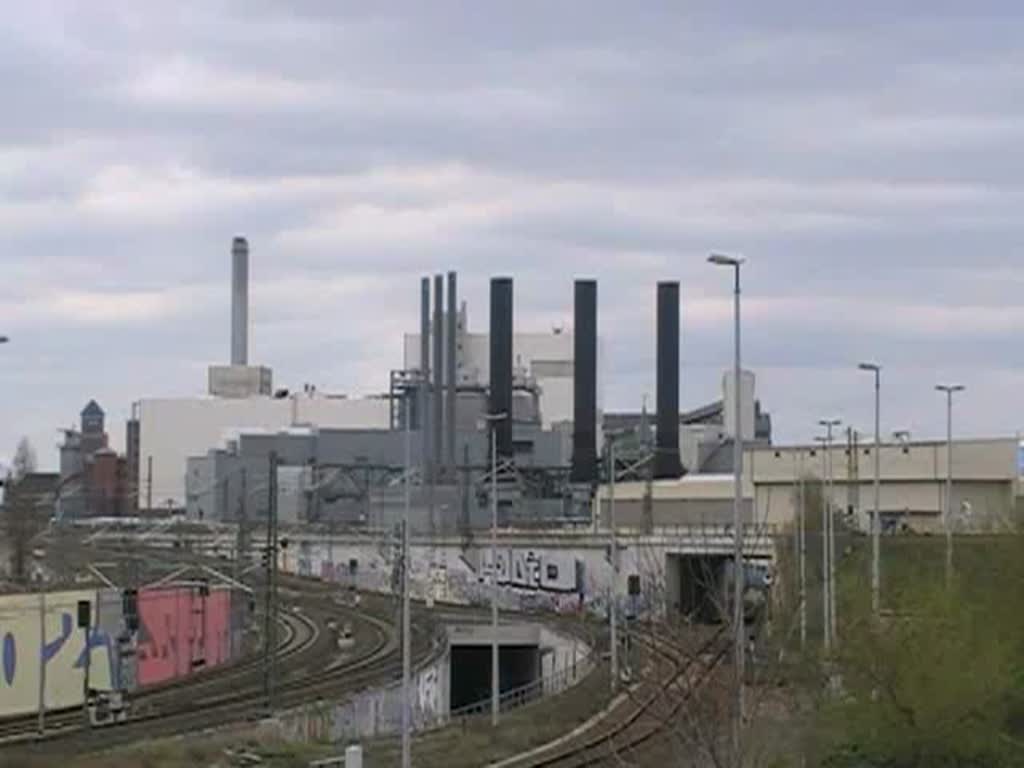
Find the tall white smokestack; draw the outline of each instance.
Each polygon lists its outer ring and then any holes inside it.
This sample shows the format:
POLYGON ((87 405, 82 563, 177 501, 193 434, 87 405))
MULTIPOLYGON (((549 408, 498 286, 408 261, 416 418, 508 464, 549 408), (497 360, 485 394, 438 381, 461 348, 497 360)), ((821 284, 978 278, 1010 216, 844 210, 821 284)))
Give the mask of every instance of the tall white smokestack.
POLYGON ((248 243, 244 237, 235 237, 232 244, 232 314, 231 337, 231 365, 236 366, 248 366, 248 281, 249 277, 248 260, 248 243))

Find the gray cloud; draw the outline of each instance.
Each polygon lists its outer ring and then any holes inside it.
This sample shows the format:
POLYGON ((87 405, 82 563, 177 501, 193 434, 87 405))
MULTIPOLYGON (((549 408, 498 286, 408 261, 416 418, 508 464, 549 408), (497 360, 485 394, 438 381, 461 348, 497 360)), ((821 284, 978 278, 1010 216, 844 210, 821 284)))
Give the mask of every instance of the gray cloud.
POLYGON ((0 23, 0 85, 7 101, 0 129, 0 227, 3 237, 0 327, 14 342, 0 350, 0 383, 7 405, 0 420, 0 457, 26 432, 52 462, 56 426, 68 423, 88 397, 98 397, 118 420, 138 397, 203 391, 206 363, 225 357, 228 242, 244 232, 254 247, 254 355, 287 384, 315 381, 325 390, 378 391, 400 358, 400 332, 415 325, 419 273, 457 267, 477 327, 485 323, 488 274, 514 274, 519 327, 543 328, 570 320, 573 275, 599 277, 605 405, 632 408, 653 386, 653 283, 660 278, 680 278, 684 303, 684 405, 717 396, 719 371, 729 360, 728 279, 703 263, 708 249, 745 253, 746 349, 782 438, 806 437, 825 410, 867 424, 865 386, 853 367, 864 356, 886 363, 886 421, 938 434, 943 410, 924 395, 940 376, 968 382, 958 421, 967 433, 1005 433, 1024 427, 1003 415, 1024 377, 1018 332, 1024 321, 1022 201, 1024 114, 1012 97, 1023 85, 1016 5, 996 2, 983 11, 937 2, 919 13, 872 1, 844 11, 819 3, 710 4, 582 2, 341 4, 323 1, 288 5, 250 1, 184 4, 58 3, 16 9, 0 23))

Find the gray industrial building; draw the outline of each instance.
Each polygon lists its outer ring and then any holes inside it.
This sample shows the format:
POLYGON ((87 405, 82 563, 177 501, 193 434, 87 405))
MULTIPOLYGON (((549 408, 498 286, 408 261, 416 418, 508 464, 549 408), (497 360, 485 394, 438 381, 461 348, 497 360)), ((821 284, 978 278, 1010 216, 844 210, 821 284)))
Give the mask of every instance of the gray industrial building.
MULTIPOLYGON (((228 448, 210 451, 206 456, 189 458, 187 470, 187 515, 193 519, 228 521, 265 519, 269 505, 271 454, 277 458, 277 512, 281 521, 349 525, 389 526, 400 519, 404 506, 406 434, 398 430, 348 430, 307 428, 273 432, 243 432, 228 448)), ((423 441, 421 432, 410 432, 408 442, 412 521, 414 530, 446 532, 489 524, 489 434, 484 430, 456 432, 459 460, 454 481, 423 483, 423 441)), ((568 436, 561 432, 541 430, 535 426, 517 425, 514 430, 516 472, 530 478, 531 471, 568 465, 568 436)), ((499 464, 500 502, 504 519, 521 507, 524 490, 510 478, 512 462, 499 464)), ((532 514, 550 517, 563 515, 562 503, 534 498, 529 505, 532 514)))
MULTIPOLYGON (((485 348, 465 331, 465 306, 459 311, 455 273, 421 280, 421 333, 406 342, 406 368, 390 373, 390 429, 328 428, 300 425, 285 429, 241 429, 223 446, 187 459, 186 512, 193 519, 228 521, 265 518, 271 505, 270 456, 276 457, 276 511, 281 522, 377 527, 394 525, 404 509, 405 480, 408 472, 413 530, 450 533, 490 525, 492 457, 497 467, 499 521, 519 525, 549 525, 590 520, 593 491, 608 469, 601 435, 629 431, 615 466, 619 478, 676 480, 686 471, 723 471, 731 422, 730 397, 689 414, 679 414, 679 296, 676 282, 658 285, 658 411, 651 426, 644 415, 597 413, 597 283, 578 279, 574 285, 575 325, 570 339, 535 340, 531 366, 514 361, 513 280, 502 276, 491 280, 490 325, 485 348), (562 388, 563 374, 550 378, 553 356, 566 354, 566 341, 571 342, 571 392, 545 400, 543 386, 562 388), (559 419, 544 418, 544 401, 559 409, 559 419), (486 384, 481 373, 481 353, 486 354, 486 384), (464 347, 471 341, 476 346, 472 357, 464 347), (565 394, 571 396, 571 408, 566 415, 565 394)), ((743 374, 743 412, 737 417, 745 442, 770 441, 770 421, 753 398, 753 374, 743 374)))

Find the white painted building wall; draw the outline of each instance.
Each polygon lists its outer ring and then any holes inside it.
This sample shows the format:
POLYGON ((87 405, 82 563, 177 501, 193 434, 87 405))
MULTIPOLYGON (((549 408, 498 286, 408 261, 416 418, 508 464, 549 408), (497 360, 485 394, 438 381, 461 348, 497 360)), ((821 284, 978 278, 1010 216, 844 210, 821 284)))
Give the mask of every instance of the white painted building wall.
POLYGON ((303 394, 281 399, 262 397, 236 399, 199 397, 143 400, 140 404, 140 449, 138 486, 141 506, 145 508, 150 487, 148 460, 152 458, 152 503, 154 508, 185 506, 186 461, 188 457, 204 455, 211 449, 223 446, 226 440, 247 429, 278 430, 295 426, 308 425, 326 428, 387 428, 389 424, 388 402, 381 398, 343 398, 303 394))

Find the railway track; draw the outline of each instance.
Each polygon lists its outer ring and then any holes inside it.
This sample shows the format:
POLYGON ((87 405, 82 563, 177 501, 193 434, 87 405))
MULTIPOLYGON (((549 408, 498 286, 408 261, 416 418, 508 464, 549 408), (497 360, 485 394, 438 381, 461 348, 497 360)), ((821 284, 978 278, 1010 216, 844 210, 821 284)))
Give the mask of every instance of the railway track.
MULTIPOLYGON (((346 605, 338 599, 339 587, 280 573, 282 602, 291 605, 280 613, 284 636, 278 650, 279 675, 274 690, 274 709, 291 708, 329 698, 333 701, 347 694, 400 677, 401 669, 397 637, 390 623, 373 613, 388 613, 390 603, 369 597, 361 608, 346 605), (353 625, 357 651, 343 652, 328 624, 346 622, 353 625)), ((0 723, 0 753, 57 756, 106 749, 145 739, 185 733, 266 716, 262 656, 256 655, 226 667, 132 694, 132 716, 127 722, 91 729, 83 728, 81 709, 47 713, 47 734, 40 736, 36 731, 36 716, 17 718, 0 723)), ((421 659, 433 648, 434 628, 427 615, 414 615, 413 659, 421 659)))
POLYGON ((728 656, 730 645, 725 629, 720 627, 706 636, 684 645, 637 632, 633 637, 645 645, 652 655, 668 666, 667 670, 660 664, 655 665, 625 700, 626 712, 615 707, 593 726, 558 743, 533 750, 525 755, 497 763, 502 768, 579 768, 587 766, 635 764, 635 753, 660 737, 667 737, 666 730, 693 695, 721 665, 728 656))
MULTIPOLYGON (((190 695, 218 688, 261 668, 262 656, 250 655, 236 662, 185 677, 143 688, 130 696, 134 711, 144 710, 149 707, 159 707, 162 703, 181 695, 187 689, 190 695)), ((279 643, 277 653, 279 661, 285 661, 304 652, 316 639, 320 630, 309 618, 286 614, 281 617, 279 643)), ((38 733, 38 714, 4 718, 0 723, 0 748, 15 740, 36 737, 38 733)), ((83 717, 81 705, 76 707, 46 711, 45 730, 58 733, 81 726, 83 717)))

